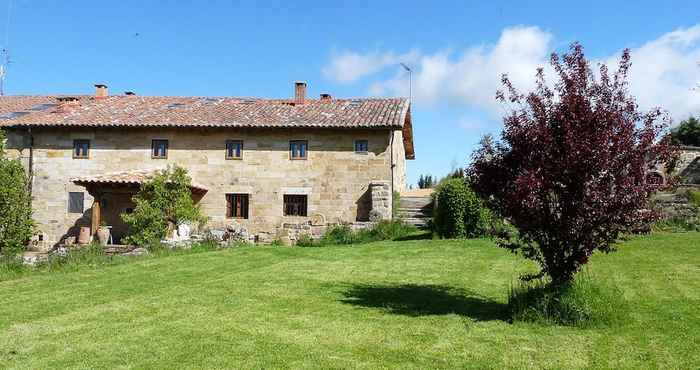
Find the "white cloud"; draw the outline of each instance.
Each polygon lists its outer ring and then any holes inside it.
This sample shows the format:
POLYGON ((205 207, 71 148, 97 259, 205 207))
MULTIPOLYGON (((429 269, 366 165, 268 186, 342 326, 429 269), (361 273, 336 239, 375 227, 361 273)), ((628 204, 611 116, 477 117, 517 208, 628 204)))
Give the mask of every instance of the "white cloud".
MULTIPOLYGON (((517 88, 524 91, 534 87, 534 76, 538 67, 545 67, 545 73, 552 77, 549 56, 553 49, 552 41, 555 36, 537 27, 518 26, 504 29, 495 44, 476 45, 459 52, 443 50, 428 55, 414 51, 404 54, 376 51, 364 54, 350 51, 332 54, 329 66, 323 70, 325 76, 337 82, 347 83, 388 70, 394 69, 392 77, 377 80, 368 87, 371 95, 395 95, 408 96, 408 79, 406 73, 398 66, 398 62, 410 61, 414 70, 413 81, 413 97, 417 103, 432 104, 443 102, 464 104, 498 114, 502 112, 502 106, 495 99, 495 93, 500 87, 500 74, 507 73, 517 88)), ((691 90, 700 80, 700 25, 665 34, 632 50, 632 67, 630 71, 630 87, 632 94, 636 96, 642 110, 658 106, 670 111, 675 120, 683 119, 691 114, 700 114, 700 92, 691 90)), ((613 55, 600 58, 613 71, 616 67, 621 51, 613 55)))
POLYGON ((482 121, 474 119, 470 117, 462 117, 458 122, 458 126, 464 129, 469 131, 474 130, 480 130, 484 128, 485 126, 482 121))
MULTIPOLYGON (((552 35, 536 27, 512 27, 504 30, 496 44, 473 46, 458 54, 450 50, 445 50, 430 54, 415 53, 413 65, 413 96, 416 101, 422 103, 434 103, 441 100, 446 100, 486 107, 492 110, 499 109, 495 97, 495 92, 500 86, 500 75, 507 72, 516 85, 526 88, 533 86, 536 69, 546 64, 548 52, 551 48, 552 35)), ((355 53, 348 52, 331 56, 330 66, 323 72, 327 75, 348 76, 358 75, 359 70, 365 75, 382 70, 396 63, 387 63, 396 54, 372 52, 363 56, 355 53), (354 66, 349 62, 353 59, 360 61, 354 66)), ((396 95, 409 96, 409 87, 407 75, 400 67, 394 65, 395 73, 392 78, 373 83, 370 87, 370 95, 396 95)))
MULTIPOLYGON (((682 120, 693 114, 700 114, 700 91, 691 90, 700 80, 700 31, 700 24, 690 28, 676 30, 631 50, 632 66, 629 72, 630 90, 637 99, 641 108, 646 109, 659 106, 664 109, 669 111, 676 121, 682 120)), ((614 55, 606 59, 608 65, 612 67, 616 63, 614 55)))
POLYGON ((322 70, 323 75, 329 79, 341 83, 351 83, 365 76, 376 73, 391 65, 397 65, 401 62, 407 63, 414 61, 419 53, 415 50, 404 54, 397 54, 391 51, 387 52, 374 51, 364 54, 351 51, 332 51, 330 64, 322 70))

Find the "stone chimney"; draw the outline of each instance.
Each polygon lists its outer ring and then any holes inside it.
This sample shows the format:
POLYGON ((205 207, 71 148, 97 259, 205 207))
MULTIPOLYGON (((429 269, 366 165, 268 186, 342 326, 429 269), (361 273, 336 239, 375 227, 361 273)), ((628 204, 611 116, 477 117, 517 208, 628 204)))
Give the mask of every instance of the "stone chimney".
POLYGON ((306 82, 302 81, 299 81, 295 82, 295 96, 294 103, 298 105, 302 105, 305 101, 307 85, 306 82))
POLYGON ((95 94, 95 98, 98 99, 103 99, 108 97, 108 89, 106 85, 102 84, 95 84, 95 89, 96 87, 95 94))
POLYGON ((320 101, 326 103, 330 102, 332 101, 332 97, 330 94, 326 93, 322 93, 321 95, 320 93, 320 101))
POLYGON ((71 111, 80 106, 80 100, 76 97, 72 97, 66 96, 64 97, 58 97, 57 99, 58 103, 56 107, 55 111, 59 113, 66 113, 71 111))

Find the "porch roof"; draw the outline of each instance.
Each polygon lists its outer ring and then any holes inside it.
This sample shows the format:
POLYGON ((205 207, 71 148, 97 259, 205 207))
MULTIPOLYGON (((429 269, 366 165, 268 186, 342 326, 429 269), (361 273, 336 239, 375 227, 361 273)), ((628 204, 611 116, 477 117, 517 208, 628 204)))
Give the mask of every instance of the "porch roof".
MULTIPOLYGON (((151 169, 149 170, 135 170, 100 174, 78 177, 71 179, 72 182, 76 184, 85 186, 94 185, 141 185, 158 172, 164 169, 151 169)), ((205 193, 209 190, 204 186, 193 181, 190 187, 193 192, 198 193, 205 193)))

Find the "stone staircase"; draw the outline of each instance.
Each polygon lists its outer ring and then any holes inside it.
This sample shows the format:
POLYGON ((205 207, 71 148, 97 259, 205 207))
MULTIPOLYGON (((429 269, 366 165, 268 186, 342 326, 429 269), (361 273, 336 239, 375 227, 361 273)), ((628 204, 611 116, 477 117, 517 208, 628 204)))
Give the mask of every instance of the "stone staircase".
POLYGON ((401 195, 398 213, 401 218, 408 224, 421 228, 426 228, 432 217, 433 207, 432 197, 428 196, 420 196, 410 195, 401 195))

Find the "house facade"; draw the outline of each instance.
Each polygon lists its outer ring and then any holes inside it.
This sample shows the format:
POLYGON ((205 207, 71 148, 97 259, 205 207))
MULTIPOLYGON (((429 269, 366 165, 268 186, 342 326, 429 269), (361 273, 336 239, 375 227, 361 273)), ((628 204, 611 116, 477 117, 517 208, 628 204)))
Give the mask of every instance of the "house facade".
POLYGON ((93 233, 101 221, 110 226, 116 242, 128 231, 119 214, 131 212, 134 206, 131 198, 152 174, 171 165, 185 167, 192 179, 192 193, 207 218, 207 227, 218 228, 234 225, 245 227, 252 236, 262 241, 275 239, 284 225, 352 222, 391 217, 392 194, 406 186, 406 160, 414 158, 410 109, 408 99, 335 99, 325 94, 319 99, 306 98, 306 83, 296 83, 293 99, 271 99, 184 97, 143 97, 131 94, 109 96, 105 85, 96 85, 95 96, 25 97, 0 97, 0 126, 8 132, 7 153, 22 160, 30 177, 34 216, 44 245, 51 246, 78 233, 81 227, 91 227, 93 233))

